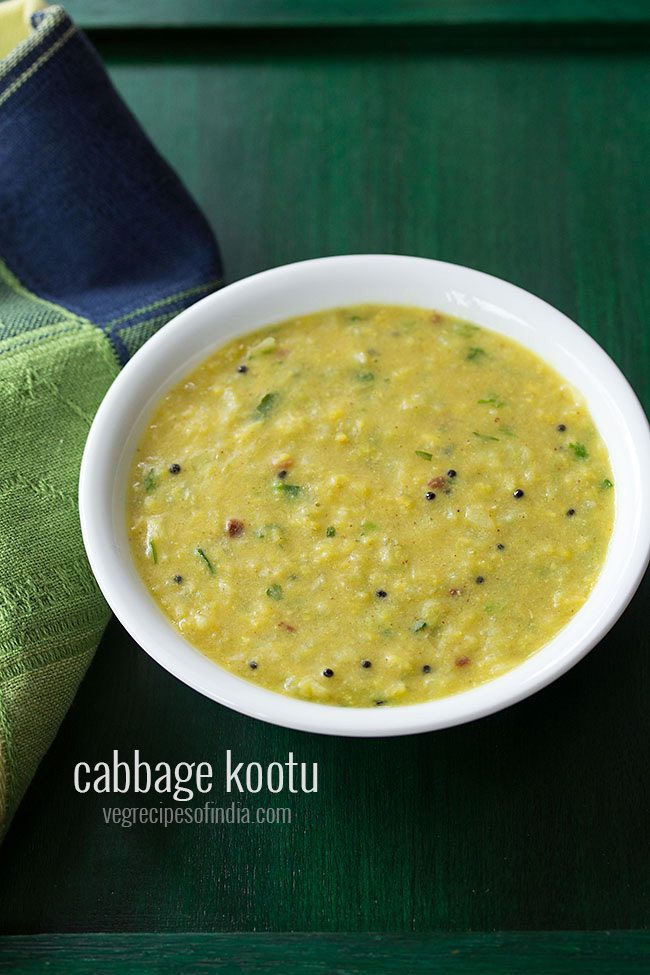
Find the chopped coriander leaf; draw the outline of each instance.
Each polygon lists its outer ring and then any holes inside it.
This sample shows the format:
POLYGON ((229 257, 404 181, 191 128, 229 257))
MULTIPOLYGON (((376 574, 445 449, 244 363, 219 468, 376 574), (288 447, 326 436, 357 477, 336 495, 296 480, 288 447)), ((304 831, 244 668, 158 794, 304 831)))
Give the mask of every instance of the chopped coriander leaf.
POLYGON ((260 418, 266 418, 274 408, 280 395, 276 392, 269 392, 264 395, 255 409, 255 415, 260 418))
POLYGON ((612 488, 613 487, 613 483, 610 479, 606 478, 602 481, 601 486, 601 488, 607 490, 612 488))
POLYGON ((279 494, 293 498, 297 497, 302 491, 302 487, 294 484, 289 484, 283 481, 274 482, 273 489, 279 494))
POLYGON ((205 552, 201 547, 196 547, 196 553, 201 559, 205 564, 210 574, 213 575, 215 574, 215 570, 213 565, 211 561, 205 552))
POLYGON ((158 564, 157 548, 154 540, 150 538, 148 545, 149 554, 154 564, 158 564))
POLYGON ((505 406, 507 404, 503 401, 495 394, 490 394, 488 397, 480 399, 476 402, 479 404, 491 405, 497 408, 505 406))
POLYGON ((326 530, 326 537, 335 537, 336 533, 336 528, 332 526, 328 526, 326 530))
POLYGON ((157 478, 155 470, 152 467, 145 476, 144 481, 144 487, 146 492, 150 492, 155 487, 157 478))
POLYGON ((361 530, 362 534, 364 534, 375 531, 379 530, 379 525, 372 521, 368 520, 364 520, 361 524, 361 530))
POLYGON ((373 372, 365 372, 356 374, 356 379, 362 382, 370 382, 374 380, 375 376, 373 372))
POLYGON ((433 457, 433 454, 427 451, 421 450, 415 450, 415 454, 420 457, 428 461, 431 461, 433 457))
POLYGON ((411 628, 411 632, 415 633, 419 632, 423 630, 427 627, 427 622, 421 619, 417 619, 412 625, 411 628))
POLYGON ((480 327, 467 322, 455 322, 452 326, 454 332, 463 337, 468 337, 480 330, 480 327))
POLYGON ((570 450, 572 450, 576 458, 580 459, 584 459, 588 457, 588 453, 587 449, 584 444, 578 443, 571 443, 568 445, 570 450))
POLYGON ((278 601, 283 598, 283 592, 282 587, 278 584, 273 584, 266 589, 266 595, 273 600, 278 601))
POLYGON ((479 432, 473 431, 473 435, 479 439, 485 441, 494 441, 498 442, 499 438, 489 435, 483 434, 479 432))
POLYGON ((475 361, 480 359, 486 356, 485 350, 479 347, 471 347, 466 355, 466 359, 471 361, 475 361))

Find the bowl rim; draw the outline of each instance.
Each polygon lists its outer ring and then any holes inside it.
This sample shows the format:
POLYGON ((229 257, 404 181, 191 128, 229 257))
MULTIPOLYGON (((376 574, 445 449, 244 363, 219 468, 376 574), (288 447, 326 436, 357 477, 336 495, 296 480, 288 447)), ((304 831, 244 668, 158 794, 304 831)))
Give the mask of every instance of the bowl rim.
MULTIPOLYGON (((83 540, 93 573, 112 611, 139 645, 167 671, 202 694, 241 713, 295 730, 356 737, 384 737, 442 729, 486 716, 524 699, 558 678, 590 651, 622 614, 641 581, 650 557, 650 503, 642 489, 650 477, 650 427, 632 387, 609 356, 585 331, 548 303, 507 281, 464 266, 425 258, 385 254, 355 254, 313 259, 276 267, 240 280, 206 296, 174 317, 140 348, 115 379, 99 407, 84 447, 79 480, 79 508, 83 540), (230 337, 222 331, 207 342, 206 312, 226 314, 272 292, 283 297, 287 289, 319 276, 334 282, 370 269, 381 280, 389 273, 417 278, 436 273, 452 283, 465 281, 486 294, 512 298, 503 307, 481 298, 482 314, 501 314, 512 320, 503 331, 533 351, 529 320, 507 310, 521 305, 563 337, 550 348, 572 359, 584 382, 590 377, 614 413, 629 452, 630 476, 621 488, 615 476, 615 522, 606 560, 593 591, 572 621, 545 645, 513 669, 470 690, 431 701, 388 708, 348 708, 305 701, 262 688, 227 671, 192 647, 169 623, 137 576, 119 527, 120 471, 131 461, 128 439, 162 393, 230 337), (609 574, 614 588, 593 599, 611 555, 613 539, 625 529, 625 555, 609 574), (190 335, 203 350, 184 359, 180 351, 190 335), (176 363, 171 371, 156 364, 169 360, 176 363)), ((451 289, 446 295, 452 303, 469 294, 451 289)), ((547 339, 534 327, 535 341, 543 346, 547 339)), ((345 305, 317 302, 313 310, 345 305)), ((602 435, 608 449, 624 449, 602 435)), ((244 336, 259 325, 233 332, 244 336)), ((584 393, 579 382, 563 377, 584 393)), ((288 311, 284 319, 306 312, 288 311)), ((282 319, 269 316, 267 325, 282 319)))

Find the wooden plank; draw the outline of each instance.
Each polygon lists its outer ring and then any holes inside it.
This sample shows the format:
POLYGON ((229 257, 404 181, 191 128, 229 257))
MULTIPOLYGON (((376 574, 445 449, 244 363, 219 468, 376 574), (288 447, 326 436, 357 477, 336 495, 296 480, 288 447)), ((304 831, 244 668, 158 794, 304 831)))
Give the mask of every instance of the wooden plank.
POLYGON ((638 25, 650 23, 650 8, 644 0, 545 0, 544 4, 533 0, 326 0, 172 0, 156 0, 154 4, 139 0, 69 0, 65 7, 83 28, 159 27, 319 27, 403 25, 419 26, 554 25, 600 25, 617 24, 638 25))
POLYGON ((46 969, 49 975, 94 975, 99 971, 112 971, 132 975, 154 971, 160 974, 183 971, 183 975, 202 975, 207 971, 229 975, 282 975, 288 971, 295 975, 375 975, 401 975, 405 972, 442 975, 543 975, 572 975, 579 970, 589 971, 589 975, 635 975, 646 970, 650 959, 650 932, 567 932, 531 934, 523 932, 503 934, 439 935, 422 936, 321 934, 233 935, 106 935, 13 937, 0 940, 0 970, 17 975, 33 975, 46 969))

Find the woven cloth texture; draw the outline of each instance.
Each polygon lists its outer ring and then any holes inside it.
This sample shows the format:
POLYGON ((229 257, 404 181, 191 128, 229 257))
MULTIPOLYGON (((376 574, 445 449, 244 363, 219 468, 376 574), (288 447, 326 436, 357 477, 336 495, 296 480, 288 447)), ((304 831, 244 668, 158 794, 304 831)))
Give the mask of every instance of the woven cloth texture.
POLYGON ((93 49, 59 6, 34 14, 32 34, 0 63, 0 446, 2 461, 0 472, 0 836, 4 831, 70 704, 96 648, 109 614, 86 561, 78 518, 77 483, 82 450, 95 411, 122 363, 167 319, 220 284, 221 268, 217 247, 207 223, 168 165, 162 160, 115 91, 93 49))

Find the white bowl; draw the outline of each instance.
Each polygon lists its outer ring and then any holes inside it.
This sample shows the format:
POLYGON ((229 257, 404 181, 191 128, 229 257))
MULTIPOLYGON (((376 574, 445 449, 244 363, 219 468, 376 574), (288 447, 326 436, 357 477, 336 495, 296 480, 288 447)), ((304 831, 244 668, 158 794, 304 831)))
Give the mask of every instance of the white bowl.
POLYGON ((650 545, 650 493, 643 489, 650 483, 650 436, 647 420, 629 384, 605 352, 582 330, 553 307, 509 283, 468 268, 420 258, 384 255, 354 255, 320 259, 284 266, 244 279, 200 300, 167 324, 137 352, 110 388, 91 427, 82 462, 79 491, 82 532, 90 564, 109 605, 135 640, 165 669, 201 693, 244 714, 287 727, 321 733, 358 736, 388 736, 445 728, 492 713, 528 696, 557 678, 585 655, 612 626, 631 599, 647 567, 650 545), (125 492, 128 472, 137 442, 156 403, 163 393, 223 342, 269 323, 331 307, 368 303, 415 305, 457 315, 518 340, 548 362, 581 391, 609 451, 615 486, 615 525, 603 569, 586 603, 552 641, 510 672, 470 691, 425 703, 380 709, 341 708, 299 700, 258 687, 229 673, 188 644, 167 620, 139 578, 129 551, 125 514, 125 492))

